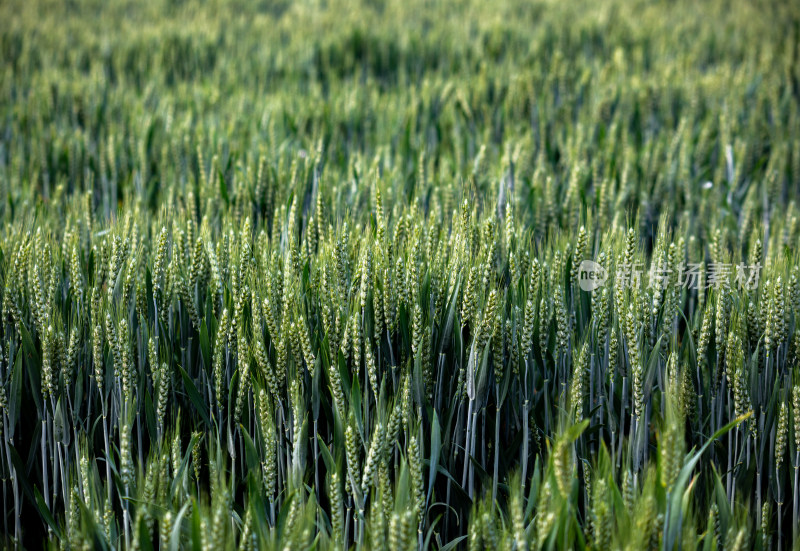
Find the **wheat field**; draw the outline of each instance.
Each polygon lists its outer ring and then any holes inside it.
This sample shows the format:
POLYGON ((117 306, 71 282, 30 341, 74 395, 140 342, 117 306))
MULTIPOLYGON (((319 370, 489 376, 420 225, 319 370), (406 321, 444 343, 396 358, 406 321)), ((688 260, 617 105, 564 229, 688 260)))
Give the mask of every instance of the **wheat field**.
POLYGON ((146 0, 10 0, 0 3, 0 457, 0 547, 12 549, 327 550, 800 549, 800 4, 775 0, 610 0, 606 2, 431 0, 146 0))

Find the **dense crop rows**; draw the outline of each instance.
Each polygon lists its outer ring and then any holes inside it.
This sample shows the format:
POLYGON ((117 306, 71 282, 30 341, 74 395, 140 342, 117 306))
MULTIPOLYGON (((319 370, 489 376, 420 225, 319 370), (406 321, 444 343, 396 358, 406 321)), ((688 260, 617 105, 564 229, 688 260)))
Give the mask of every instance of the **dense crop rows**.
POLYGON ((159 2, 11 2, 0 3, 0 347, 0 458, 3 546, 138 549, 573 549, 731 549, 788 547, 800 537, 800 211, 800 8, 780 1, 499 3, 440 1, 159 2), (588 292, 584 259, 602 265, 608 278, 588 292))

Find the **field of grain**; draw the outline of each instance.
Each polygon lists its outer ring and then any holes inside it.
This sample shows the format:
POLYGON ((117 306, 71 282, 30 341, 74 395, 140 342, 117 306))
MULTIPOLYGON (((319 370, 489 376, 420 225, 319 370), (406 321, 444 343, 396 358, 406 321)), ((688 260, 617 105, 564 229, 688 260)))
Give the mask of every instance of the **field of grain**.
POLYGON ((0 547, 12 549, 375 550, 800 549, 800 42, 800 4, 775 0, 478 1, 474 0, 110 0, 0 1, 0 281, 0 547))

